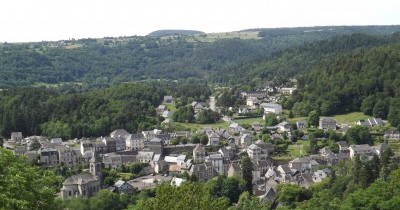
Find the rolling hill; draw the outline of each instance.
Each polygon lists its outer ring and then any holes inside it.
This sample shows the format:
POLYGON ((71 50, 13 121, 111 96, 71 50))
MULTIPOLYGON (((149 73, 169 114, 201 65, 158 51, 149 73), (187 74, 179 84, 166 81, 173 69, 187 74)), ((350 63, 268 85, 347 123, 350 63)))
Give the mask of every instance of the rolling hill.
MULTIPOLYGON (((257 29, 242 31, 211 34, 169 36, 158 37, 150 36, 140 36, 94 39, 67 40, 55 42, 21 43, 0 43, 0 88, 46 84, 75 83, 84 84, 96 87, 102 87, 124 82, 153 79, 164 79, 175 80, 193 78, 217 82, 243 82, 235 78, 247 71, 249 76, 239 78, 259 77, 263 79, 272 79, 274 74, 270 75, 269 71, 288 72, 292 75, 300 71, 299 62, 305 62, 303 69, 308 69, 307 57, 292 57, 299 51, 313 55, 316 60, 321 53, 313 49, 315 47, 321 50, 325 44, 320 41, 335 39, 334 37, 361 32, 374 35, 387 36, 396 31, 400 31, 400 26, 355 26, 343 27, 333 26, 331 27, 293 28, 277 29, 257 29), (294 59, 300 61, 291 66, 281 65, 285 61, 294 59)), ((333 48, 333 54, 349 50, 347 45, 333 48), (336 49, 344 46, 344 50, 336 49)), ((359 42, 360 45, 375 43, 374 38, 365 38, 366 42, 359 42)), ((330 54, 328 47, 328 52, 322 52, 322 55, 330 54)), ((193 30, 187 33, 194 34, 193 30)))

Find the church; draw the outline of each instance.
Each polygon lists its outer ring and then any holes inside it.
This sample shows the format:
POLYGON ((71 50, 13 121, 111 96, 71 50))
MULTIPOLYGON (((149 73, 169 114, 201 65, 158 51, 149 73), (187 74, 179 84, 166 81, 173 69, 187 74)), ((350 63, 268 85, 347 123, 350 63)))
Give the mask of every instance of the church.
POLYGON ((101 189, 102 171, 102 167, 101 163, 98 159, 98 155, 95 149, 92 153, 92 157, 90 161, 90 166, 89 173, 83 173, 75 175, 69 177, 63 182, 63 186, 60 193, 61 199, 65 200, 66 199, 79 197, 88 198, 94 195, 101 189))

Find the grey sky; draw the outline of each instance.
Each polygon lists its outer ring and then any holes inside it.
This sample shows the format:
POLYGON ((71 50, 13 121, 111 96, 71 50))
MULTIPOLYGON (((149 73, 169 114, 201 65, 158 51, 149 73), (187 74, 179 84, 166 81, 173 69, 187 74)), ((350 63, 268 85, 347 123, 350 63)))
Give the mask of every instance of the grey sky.
POLYGON ((187 29, 200 30, 206 32, 221 32, 255 28, 287 27, 333 25, 389 25, 400 24, 400 1, 392 0, 308 0, 212 0, 193 1, 187 0, 99 0, 95 1, 81 0, 1 0, 0 5, 0 42, 40 41, 45 40, 55 40, 75 38, 85 38, 92 37, 145 35, 152 31, 162 29, 187 29))

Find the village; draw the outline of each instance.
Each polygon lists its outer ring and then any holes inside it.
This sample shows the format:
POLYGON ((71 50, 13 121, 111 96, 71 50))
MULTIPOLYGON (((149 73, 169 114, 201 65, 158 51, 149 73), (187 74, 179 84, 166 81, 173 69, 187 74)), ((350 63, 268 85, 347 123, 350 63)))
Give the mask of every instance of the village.
MULTIPOLYGON (((372 146, 368 144, 350 144, 345 141, 334 142, 336 150, 332 151, 331 147, 325 146, 311 153, 302 145, 297 148, 299 155, 290 159, 279 158, 287 147, 282 147, 282 142, 308 141, 306 129, 311 127, 305 118, 291 123, 285 120, 280 99, 293 93, 296 87, 281 87, 255 91, 242 91, 241 96, 246 103, 235 109, 227 108, 239 116, 245 116, 251 113, 261 113, 260 120, 244 127, 231 116, 221 114, 221 121, 227 123, 226 127, 201 126, 199 130, 169 130, 157 129, 132 133, 120 128, 106 136, 68 140, 38 136, 24 137, 21 132, 12 132, 9 139, 3 140, 3 147, 11 150, 17 155, 25 156, 27 161, 44 168, 64 167, 68 170, 79 168, 78 172, 73 174, 65 179, 59 194, 61 199, 92 196, 102 188, 118 193, 131 194, 140 190, 154 188, 161 183, 168 182, 177 186, 186 181, 206 181, 218 176, 242 176, 241 156, 246 153, 252 163, 252 174, 253 194, 272 203, 277 197, 276 186, 280 183, 291 183, 307 188, 332 176, 330 167, 344 161, 351 160, 357 156, 365 158, 379 157, 389 146, 385 141, 372 146), (103 174, 103 170, 126 172, 120 168, 127 168, 133 164, 139 167, 138 173, 122 177, 112 181, 103 174), (272 115, 279 120, 272 125, 268 125, 264 122, 272 115), (275 91, 279 94, 270 94, 275 91)), ((318 125, 312 129, 319 129, 322 133, 329 132, 344 134, 352 126, 338 123, 333 117, 318 117, 318 125)), ((164 125, 171 123, 172 111, 168 108, 175 103, 173 96, 165 96, 163 103, 157 109, 157 113, 165 118, 164 125)), ((207 109, 217 112, 222 108, 215 105, 216 97, 211 97, 209 102, 191 102, 195 114, 207 109)), ((370 128, 382 126, 386 123, 381 118, 366 118, 353 123, 356 125, 370 128)), ((400 141, 400 133, 394 130, 387 130, 382 138, 400 141)), ((316 139, 322 141, 324 136, 316 139)))

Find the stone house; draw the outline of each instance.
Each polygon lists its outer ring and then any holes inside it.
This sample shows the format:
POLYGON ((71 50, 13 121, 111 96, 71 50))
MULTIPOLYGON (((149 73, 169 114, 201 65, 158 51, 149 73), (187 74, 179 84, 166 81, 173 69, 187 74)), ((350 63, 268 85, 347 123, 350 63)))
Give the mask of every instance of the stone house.
POLYGON ((153 160, 154 152, 150 151, 139 151, 137 157, 137 161, 141 163, 149 163, 153 160))
POLYGON ((324 130, 336 130, 336 120, 332 118, 326 117, 320 117, 319 122, 319 127, 317 128, 324 130))
POLYGON ((249 109, 255 109, 259 106, 260 102, 256 97, 248 97, 246 100, 246 104, 248 108, 249 106, 249 109))
POLYGON ((232 146, 224 146, 226 147, 222 147, 217 151, 223 156, 224 160, 225 163, 229 162, 234 159, 235 154, 234 149, 232 146))
POLYGON ((364 144, 360 145, 350 145, 349 150, 349 155, 352 160, 356 155, 360 156, 371 156, 376 153, 375 152, 374 149, 367 144, 364 144))
POLYGON ((14 142, 19 143, 22 141, 23 137, 22 132, 12 132, 11 134, 11 138, 10 140, 14 142))
POLYGON ((151 151, 155 153, 156 154, 163 154, 163 143, 161 139, 157 138, 154 138, 149 141, 145 142, 144 148, 143 151, 151 151))
POLYGON ((264 110, 264 114, 267 114, 272 113, 278 115, 280 115, 282 112, 282 106, 278 104, 272 103, 262 103, 261 105, 260 103, 260 108, 261 106, 264 110))
POLYGON ((205 154, 206 156, 204 148, 201 144, 197 144, 195 148, 193 150, 193 162, 196 163, 201 163, 205 161, 205 154))
POLYGON ((58 154, 59 163, 62 164, 67 167, 72 167, 77 166, 81 164, 82 156, 79 150, 76 150, 62 146, 57 148, 58 154))
POLYGON ((250 159, 256 161, 261 159, 261 148, 259 147, 255 144, 251 144, 247 149, 246 151, 250 159))
POLYGON ((396 130, 392 129, 385 131, 384 136, 384 138, 389 139, 400 140, 400 132, 396 130))
POLYGON ((210 153, 209 156, 206 157, 206 162, 211 162, 212 165, 214 169, 217 173, 219 175, 224 175, 225 173, 225 168, 223 158, 221 154, 219 153, 210 153))
POLYGON ((14 150, 13 148, 13 153, 16 155, 25 155, 25 154, 28 150, 27 151, 27 146, 25 145, 21 145, 19 146, 15 146, 14 150))
POLYGON ((296 123, 297 129, 305 129, 306 127, 306 125, 305 121, 297 121, 296 123))
POLYGON ((285 95, 289 95, 293 94, 293 92, 297 89, 295 88, 290 88, 284 87, 279 90, 280 93, 285 95))
POLYGON ((126 149, 129 150, 142 150, 144 148, 144 144, 145 140, 144 135, 142 133, 139 133, 135 134, 131 134, 126 137, 125 141, 126 149))
POLYGON ((205 163, 193 164, 192 166, 189 173, 191 176, 195 176, 200 181, 206 181, 210 179, 215 176, 216 173, 213 166, 211 162, 203 162, 205 163))
POLYGON ((241 177, 242 175, 240 162, 236 161, 229 163, 229 168, 227 172, 227 176, 229 177, 236 176, 241 177))
POLYGON ((291 127, 290 123, 286 122, 288 121, 284 121, 282 122, 277 125, 276 125, 278 132, 282 133, 286 132, 290 132, 291 131, 291 127))
POLYGON ((110 133, 110 137, 113 138, 123 138, 123 139, 127 137, 125 136, 127 136, 131 133, 129 133, 124 129, 117 129, 110 133))
POLYGON ((58 157, 58 152, 56 149, 52 148, 41 148, 39 151, 40 158, 39 159, 39 163, 41 166, 48 167, 52 167, 56 166, 59 162, 58 157))
POLYGON ((214 132, 211 133, 207 135, 209 140, 208 143, 208 145, 213 146, 217 146, 219 145, 220 137, 219 135, 214 132))
POLYGON ((163 102, 166 103, 172 103, 173 101, 173 97, 169 95, 165 96, 164 95, 163 102))
POLYGON ((265 143, 265 142, 261 140, 257 140, 255 143, 257 146, 261 148, 261 150, 260 159, 265 160, 270 157, 272 157, 273 153, 274 153, 275 149, 274 145, 270 143, 265 143))
POLYGON ((246 147, 252 144, 253 138, 254 137, 250 134, 246 133, 240 136, 240 145, 242 145, 242 147, 246 147))
POLYGON ((128 183, 127 182, 122 180, 118 180, 112 187, 113 191, 116 192, 120 194, 126 194, 130 195, 134 193, 135 190, 134 190, 133 186, 128 183))
POLYGON ((279 178, 280 182, 285 183, 289 183, 292 177, 293 173, 289 166, 290 165, 284 164, 286 165, 279 165, 277 168, 277 170, 279 174, 279 178))
POLYGON ((292 170, 296 170, 301 172, 310 171, 314 170, 319 164, 314 160, 313 160, 309 157, 303 157, 299 158, 296 158, 291 161, 289 161, 289 166, 292 170))
POLYGON ((106 148, 106 152, 108 153, 115 152, 116 150, 116 138, 110 137, 101 137, 100 140, 104 145, 105 143, 106 148))

